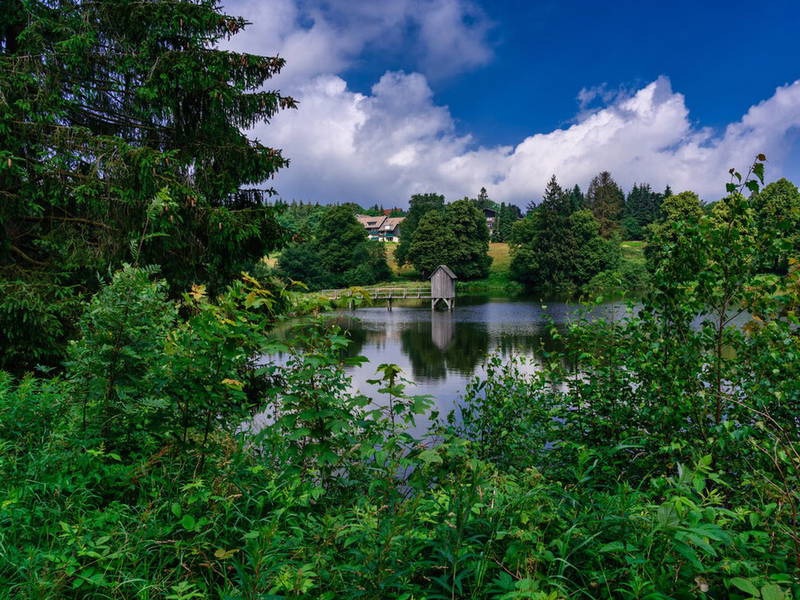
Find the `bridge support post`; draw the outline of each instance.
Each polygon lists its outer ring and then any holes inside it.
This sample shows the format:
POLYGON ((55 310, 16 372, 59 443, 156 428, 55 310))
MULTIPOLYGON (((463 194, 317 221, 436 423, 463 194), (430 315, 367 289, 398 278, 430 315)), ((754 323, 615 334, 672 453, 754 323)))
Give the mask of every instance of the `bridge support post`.
POLYGON ((387 310, 390 311, 392 310, 392 299, 390 295, 387 300, 387 310))

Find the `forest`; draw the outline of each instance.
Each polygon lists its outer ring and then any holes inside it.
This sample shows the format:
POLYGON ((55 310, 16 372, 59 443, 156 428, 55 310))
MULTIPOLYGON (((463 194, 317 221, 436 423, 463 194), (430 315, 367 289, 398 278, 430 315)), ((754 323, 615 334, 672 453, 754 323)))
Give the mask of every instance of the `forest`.
MULTIPOLYGON (((433 397, 415 394, 408 374, 387 361, 373 367, 377 398, 353 392, 346 369, 365 360, 349 351, 349 333, 326 316, 332 304, 308 289, 377 283, 391 276, 383 246, 368 241, 350 206, 282 208, 271 189, 255 189, 291 165, 281 152, 248 137, 246 129, 283 111, 304 109, 292 98, 267 89, 285 59, 222 50, 218 44, 247 26, 210 0, 134 2, 8 0, 0 18, 0 599, 223 600, 313 598, 557 600, 571 598, 780 600, 800 597, 800 261, 800 192, 786 179, 769 182, 768 157, 759 154, 720 183, 720 200, 705 204, 691 191, 655 193, 644 183, 625 194, 605 171, 586 190, 562 188, 555 177, 526 213, 505 207, 512 276, 520 285, 573 293, 589 283, 641 287, 623 319, 579 318, 549 333, 556 343, 538 349, 535 369, 522 358, 485 355, 486 371, 465 388, 457 413, 437 414, 433 397), (621 239, 645 240, 645 263, 632 274, 621 260, 621 239), (423 435, 411 435, 412 424, 425 417, 436 423, 423 435), (281 252, 274 269, 263 258, 281 252)), ((479 197, 449 202, 434 192, 412 197, 397 260, 429 274, 431 253, 443 255, 464 280, 488 276, 490 236, 479 197)))

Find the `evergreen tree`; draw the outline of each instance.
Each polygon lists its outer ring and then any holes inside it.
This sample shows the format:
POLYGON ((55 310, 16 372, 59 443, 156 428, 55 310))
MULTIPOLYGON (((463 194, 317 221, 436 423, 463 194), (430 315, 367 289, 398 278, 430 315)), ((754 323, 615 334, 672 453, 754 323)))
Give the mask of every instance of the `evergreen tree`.
POLYGON ((575 184, 571 191, 569 193, 570 210, 574 212, 583 208, 585 203, 585 198, 578 184, 575 184))
POLYGON ((647 228, 650 224, 655 222, 660 218, 661 206, 664 196, 653 191, 649 184, 635 184, 626 198, 623 223, 625 239, 638 240, 643 239, 647 228))
POLYGON ((529 289, 547 292, 574 293, 591 280, 597 273, 616 268, 620 260, 620 246, 616 239, 606 239, 599 235, 599 224, 589 211, 581 210, 568 214, 536 211, 515 224, 512 232, 511 243, 512 260, 511 267, 511 276, 529 289))
POLYGON ((277 274, 286 279, 303 283, 310 291, 335 287, 335 283, 329 272, 322 266, 319 253, 309 244, 301 243, 290 245, 283 249, 277 261, 277 274))
POLYGON ((482 210, 486 209, 497 210, 497 204, 490 199, 487 191, 485 187, 482 187, 477 198, 475 202, 478 208, 482 210))
POLYGON ((435 210, 429 212, 422 217, 415 231, 414 239, 410 246, 408 253, 408 260, 420 274, 424 278, 428 278, 435 268, 441 264, 445 264, 452 269, 456 258, 455 249, 458 242, 444 212, 435 210))
POLYGON ((510 239, 512 255, 511 274, 513 279, 522 283, 528 288, 549 291, 574 292, 599 272, 613 268, 618 264, 620 256, 619 243, 616 239, 605 240, 599 234, 599 224, 588 210, 573 210, 575 198, 574 189, 566 194, 553 176, 547 184, 543 198, 536 210, 514 225, 510 239))
POLYGON ((424 194, 413 194, 410 200, 408 213, 401 226, 400 241, 395 252, 395 259, 398 265, 402 265, 413 261, 409 260, 409 253, 413 240, 415 231, 422 218, 430 211, 439 211, 444 210, 445 200, 444 196, 434 193, 426 193, 424 194))
POLYGON ((565 193, 563 189, 558 183, 555 175, 553 174, 547 184, 541 201, 538 207, 539 210, 549 213, 553 213, 568 214, 572 212, 571 209, 570 197, 565 193))
POLYGON ((321 265, 331 274, 339 275, 357 266, 355 263, 354 250, 368 241, 368 235, 363 226, 356 219, 350 206, 341 205, 331 207, 320 220, 316 232, 313 247, 319 253, 321 265))
POLYGON ((510 237, 513 224, 522 217, 520 209, 516 205, 501 203, 497 213, 495 229, 492 235, 493 242, 508 242, 510 237))
POLYGON ((608 171, 604 171, 593 178, 587 191, 585 200, 586 206, 592 213, 600 225, 600 234, 604 237, 609 238, 616 232, 620 230, 620 223, 623 213, 625 196, 623 192, 613 179, 608 171))
POLYGON ((313 241, 294 245, 284 250, 278 261, 278 272, 285 277, 305 283, 312 290, 328 287, 345 287, 357 285, 369 285, 391 278, 391 272, 387 264, 384 245, 378 242, 369 241, 366 231, 355 218, 350 205, 331 206, 320 218, 313 241))
POLYGON ((125 262, 158 263, 177 293, 196 281, 217 289, 283 240, 272 209, 264 204, 265 191, 244 188, 262 183, 287 164, 280 152, 247 138, 243 131, 296 104, 292 99, 262 88, 284 66, 284 59, 218 50, 216 44, 245 28, 245 20, 222 13, 216 0, 135 2, 112 0, 102 2, 6 0, 0 13, 0 260, 3 276, 1 296, 40 297, 42 302, 8 308, 13 320, 39 321, 53 325, 45 337, 63 341, 69 316, 46 312, 72 291, 78 299, 97 288, 97 273, 104 274, 125 262))

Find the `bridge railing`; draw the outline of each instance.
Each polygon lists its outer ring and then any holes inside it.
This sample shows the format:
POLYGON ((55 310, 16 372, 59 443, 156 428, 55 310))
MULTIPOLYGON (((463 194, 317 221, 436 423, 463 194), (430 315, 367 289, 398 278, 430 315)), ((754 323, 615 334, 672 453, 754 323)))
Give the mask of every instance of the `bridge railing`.
POLYGON ((366 287, 360 288, 332 289, 322 290, 317 293, 331 299, 368 296, 371 299, 405 299, 430 298, 431 294, 431 290, 430 286, 421 286, 419 287, 378 287, 372 288, 366 287))

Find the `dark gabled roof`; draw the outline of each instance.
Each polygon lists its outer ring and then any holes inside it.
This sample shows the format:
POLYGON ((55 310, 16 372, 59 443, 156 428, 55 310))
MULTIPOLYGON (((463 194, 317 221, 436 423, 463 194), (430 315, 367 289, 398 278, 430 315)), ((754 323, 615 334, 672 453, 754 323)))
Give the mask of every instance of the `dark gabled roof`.
POLYGON ((431 273, 431 278, 435 275, 437 271, 442 270, 451 278, 453 279, 457 279, 457 277, 450 268, 445 265, 440 265, 431 273))

